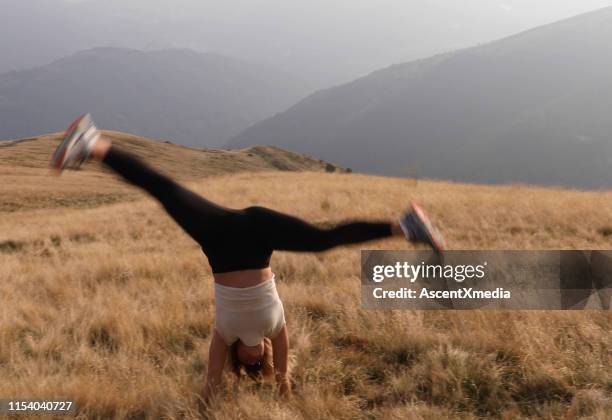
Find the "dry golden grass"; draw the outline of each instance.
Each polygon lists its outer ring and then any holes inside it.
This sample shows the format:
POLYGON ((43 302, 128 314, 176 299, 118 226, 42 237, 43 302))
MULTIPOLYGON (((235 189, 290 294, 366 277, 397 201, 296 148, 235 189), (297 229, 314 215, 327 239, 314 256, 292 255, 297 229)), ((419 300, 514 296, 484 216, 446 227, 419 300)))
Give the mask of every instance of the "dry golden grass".
MULTIPOLYGON (((74 398, 80 418, 347 418, 423 419, 492 417, 513 418, 610 418, 612 413, 611 312, 368 311, 360 309, 359 246, 318 254, 275 253, 272 262, 285 308, 292 344, 291 359, 298 392, 290 402, 278 401, 270 384, 259 386, 247 380, 235 384, 228 371, 223 395, 208 412, 197 404, 206 369, 207 351, 214 317, 212 276, 200 249, 165 214, 158 204, 93 167, 57 178, 48 177, 44 169, 7 166, 0 147, 0 187, 3 201, 19 201, 22 193, 35 203, 11 210, 0 207, 0 398, 74 398), (56 197, 87 197, 97 197, 86 205, 57 205, 56 197), (97 198, 107 195, 130 201, 108 204, 97 198)), ((417 184, 407 180, 346 174, 257 172, 218 176, 187 183, 200 193, 229 207, 244 207, 257 203, 319 222, 361 217, 380 219, 397 216, 412 199, 422 203, 443 231, 452 249, 610 249, 612 244, 612 193, 567 191, 519 186, 493 187, 424 181, 417 184)), ((403 249, 410 247, 401 240, 374 242, 366 248, 403 249)))

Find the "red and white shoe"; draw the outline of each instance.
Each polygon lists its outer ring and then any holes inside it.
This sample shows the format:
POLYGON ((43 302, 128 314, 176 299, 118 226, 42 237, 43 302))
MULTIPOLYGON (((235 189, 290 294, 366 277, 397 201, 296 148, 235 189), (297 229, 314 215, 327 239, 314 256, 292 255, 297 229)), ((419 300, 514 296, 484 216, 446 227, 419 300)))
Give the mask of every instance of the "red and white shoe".
POLYGON ((412 202, 411 208, 399 221, 401 227, 405 235, 407 240, 417 243, 424 243, 429 245, 438 253, 444 251, 445 247, 445 240, 441 234, 432 224, 424 211, 416 204, 412 202))
POLYGON ((77 169, 89 157, 94 145, 100 137, 100 131, 95 127, 90 114, 84 114, 74 121, 65 132, 64 138, 55 151, 51 161, 51 166, 60 174, 65 168, 77 169))

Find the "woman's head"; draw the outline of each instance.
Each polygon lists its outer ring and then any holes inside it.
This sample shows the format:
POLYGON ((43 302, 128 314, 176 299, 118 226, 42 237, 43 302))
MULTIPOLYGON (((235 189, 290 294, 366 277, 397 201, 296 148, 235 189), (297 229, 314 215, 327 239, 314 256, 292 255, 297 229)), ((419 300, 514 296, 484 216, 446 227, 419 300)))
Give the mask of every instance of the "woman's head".
POLYGON ((230 346, 229 357, 230 362, 233 372, 240 378, 243 369, 251 379, 258 380, 273 377, 274 372, 273 370, 272 345, 270 340, 266 337, 262 342, 255 346, 247 346, 239 339, 230 346))

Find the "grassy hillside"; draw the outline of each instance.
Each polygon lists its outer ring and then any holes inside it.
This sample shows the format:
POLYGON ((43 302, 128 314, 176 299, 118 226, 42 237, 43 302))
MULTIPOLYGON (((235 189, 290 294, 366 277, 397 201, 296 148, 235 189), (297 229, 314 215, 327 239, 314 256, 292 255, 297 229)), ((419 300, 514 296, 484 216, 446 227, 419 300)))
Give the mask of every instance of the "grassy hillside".
MULTIPOLYGON (((61 137, 60 133, 27 139, 0 142, 0 208, 0 213, 38 208, 68 207, 73 208, 92 207, 142 197, 136 189, 129 188, 97 163, 86 163, 83 171, 67 173, 60 182, 56 182, 49 168, 49 160, 61 137)), ((105 135, 111 137, 118 146, 136 153, 156 168, 182 181, 187 181, 222 174, 244 172, 275 171, 342 171, 339 167, 317 159, 273 147, 261 146, 238 150, 195 149, 118 132, 104 131, 105 135)))
MULTIPOLYGON (((238 384, 226 373, 225 394, 210 411, 201 412, 196 399, 202 388, 214 314, 212 275, 198 246, 167 217, 157 203, 147 198, 111 204, 91 197, 143 198, 94 166, 57 178, 40 175, 44 173, 18 147, 46 148, 50 145, 40 141, 0 147, 2 203, 8 198, 13 206, 0 212, 0 397, 38 398, 69 397, 75 400, 80 418, 264 418, 429 419, 492 416, 509 418, 605 418, 612 412, 611 313, 603 312, 364 311, 360 309, 359 246, 318 254, 275 253, 272 262, 290 330, 292 370, 299 389, 290 402, 277 401, 271 385, 258 386, 247 380, 238 384), (19 166, 5 166, 20 155, 19 166), (90 197, 85 206, 79 197, 90 197)), ((255 170, 188 181, 190 186, 211 199, 235 208, 258 204, 289 212, 316 222, 356 217, 387 218, 399 214, 412 199, 423 203, 444 232, 452 249, 505 249, 612 248, 612 193, 592 193, 514 186, 494 187, 373 177, 353 174, 301 172, 264 172, 270 163, 256 153, 236 152, 234 165, 255 170)), ((194 176, 211 174, 199 165, 157 156, 157 163, 170 172, 194 176)), ((405 249, 411 247, 400 240, 374 242, 366 248, 405 249)), ((222 152, 200 152, 202 162, 230 163, 222 152)), ((156 153, 135 142, 129 144, 148 158, 156 153)), ((177 146, 155 145, 169 151, 177 146)))

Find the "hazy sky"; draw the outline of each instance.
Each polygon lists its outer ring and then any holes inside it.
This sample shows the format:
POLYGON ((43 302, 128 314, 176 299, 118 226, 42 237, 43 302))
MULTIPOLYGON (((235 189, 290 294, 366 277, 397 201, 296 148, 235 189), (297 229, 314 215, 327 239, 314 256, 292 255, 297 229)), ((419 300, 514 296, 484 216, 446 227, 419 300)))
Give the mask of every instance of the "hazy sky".
POLYGON ((381 16, 392 18, 390 12, 397 16, 426 10, 441 12, 453 11, 461 13, 477 13, 489 8, 497 8, 505 12, 520 15, 527 19, 556 19, 609 5, 611 1, 597 0, 430 0, 274 0, 233 0, 226 2, 214 0, 46 0, 51 2, 82 3, 103 3, 149 15, 183 17, 193 16, 194 13, 225 20, 269 16, 294 20, 294 16, 299 13, 306 13, 305 17, 312 15, 343 13, 347 18, 374 13, 381 16))
POLYGON ((175 47, 188 47, 203 51, 213 51, 255 61, 261 61, 300 75, 320 87, 347 81, 376 69, 445 51, 489 41, 533 27, 610 5, 612 0, 229 0, 0 0, 0 52, 5 59, 0 64, 0 71, 41 64, 77 50, 98 46, 123 46, 141 49, 157 49, 175 47))

